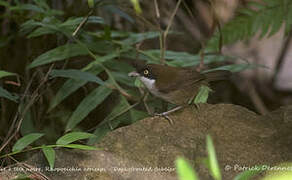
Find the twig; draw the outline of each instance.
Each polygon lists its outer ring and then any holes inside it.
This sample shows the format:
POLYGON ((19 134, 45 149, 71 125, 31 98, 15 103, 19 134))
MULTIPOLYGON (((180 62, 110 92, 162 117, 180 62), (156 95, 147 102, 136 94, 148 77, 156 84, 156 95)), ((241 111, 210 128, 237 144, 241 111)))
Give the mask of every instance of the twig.
MULTIPOLYGON (((38 92, 39 90, 48 79, 48 77, 54 65, 55 64, 52 64, 49 69, 47 73, 44 78, 39 85, 35 90, 32 95, 32 97, 29 102, 28 102, 24 108, 25 109, 21 112, 21 116, 17 124, 12 126, 14 128, 16 125, 16 131, 15 129, 14 133, 10 136, 6 136, 5 140, 7 137, 9 138, 5 141, 3 143, 0 148, 0 152, 7 146, 12 139, 16 136, 19 131, 23 120, 26 113, 29 109, 34 103, 35 101, 39 96, 38 92)), ((17 117, 20 115, 17 115, 16 118, 17 120, 17 117)), ((14 125, 16 123, 16 119, 15 121, 14 125)), ((19 112, 18 114, 20 114, 19 112)))
POLYGON ((158 6, 157 0, 154 0, 154 4, 156 16, 157 24, 160 34, 159 38, 160 54, 160 63, 163 64, 164 64, 164 51, 165 53, 164 49, 165 45, 164 42, 164 38, 163 31, 161 27, 160 18, 160 14, 158 6))
POLYGON ((163 32, 162 41, 163 46, 161 56, 161 64, 165 64, 165 58, 164 60, 166 48, 166 42, 167 36, 169 32, 171 26, 173 22, 174 16, 175 16, 177 12, 181 2, 183 1, 181 0, 179 0, 177 3, 175 8, 170 18, 170 20, 165 31, 163 32))
POLYGON ((195 18, 192 12, 188 6, 187 5, 185 1, 185 0, 182 1, 184 7, 185 7, 188 13, 191 17, 194 21, 195 19, 195 18))
POLYGON ((93 13, 93 9, 91 9, 89 13, 87 15, 78 26, 74 32, 73 32, 72 36, 75 37, 80 30, 85 24, 88 20, 88 19, 93 13))
POLYGON ((168 25, 164 33, 164 38, 166 39, 170 28, 172 24, 175 14, 176 14, 180 4, 182 0, 179 0, 176 5, 175 9, 172 14, 170 18, 170 20, 168 25))
POLYGON ((154 0, 155 11, 157 19, 158 18, 160 18, 160 14, 158 6, 157 0, 154 0))
POLYGON ((51 179, 44 174, 40 172, 42 171, 29 171, 31 168, 31 170, 35 169, 33 170, 37 169, 37 168, 31 165, 17 161, 16 159, 11 156, 8 157, 17 163, 17 165, 18 165, 23 167, 28 170, 28 171, 34 175, 38 176, 35 178, 42 180, 49 180, 51 179))
MULTIPOLYGON (((3 142, 4 142, 10 137, 12 133, 20 113, 21 109, 19 108, 15 115, 13 120, 11 124, 7 134, 3 142)), ((20 102, 24 102, 24 98, 27 96, 25 95, 29 93, 28 92, 31 86, 33 80, 37 73, 36 72, 34 73, 33 74, 28 84, 25 89, 24 93, 25 94, 21 97, 20 102)), ((0 147, 0 151, 1 153, 1 149, 0 147)))
POLYGON ((219 33, 219 52, 222 53, 223 39, 223 35, 220 23, 218 22, 220 21, 215 20, 217 21, 217 25, 219 33))

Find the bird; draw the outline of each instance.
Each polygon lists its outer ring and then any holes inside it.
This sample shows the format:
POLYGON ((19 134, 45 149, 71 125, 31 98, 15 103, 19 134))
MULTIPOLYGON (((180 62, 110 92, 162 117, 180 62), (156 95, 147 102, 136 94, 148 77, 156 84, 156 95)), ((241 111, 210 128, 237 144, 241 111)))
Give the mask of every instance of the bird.
POLYGON ((195 98, 198 93, 201 86, 204 85, 209 87, 209 82, 222 80, 226 80, 230 76, 231 72, 226 70, 216 70, 204 73, 199 72, 193 67, 175 67, 166 65, 156 64, 136 63, 132 64, 136 70, 127 74, 131 77, 137 77, 144 85, 148 89, 151 94, 168 102, 179 106, 174 109, 167 112, 160 114, 165 116, 165 115, 175 111, 187 105, 195 98))

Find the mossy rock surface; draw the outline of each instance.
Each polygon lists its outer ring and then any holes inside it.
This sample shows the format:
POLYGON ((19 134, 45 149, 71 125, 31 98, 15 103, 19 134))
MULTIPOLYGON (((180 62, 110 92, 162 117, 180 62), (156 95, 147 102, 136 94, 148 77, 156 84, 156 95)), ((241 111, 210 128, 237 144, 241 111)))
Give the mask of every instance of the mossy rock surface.
MULTIPOLYGON (((103 148, 99 151, 91 151, 61 150, 57 151, 56 167, 70 167, 81 168, 81 171, 50 172, 44 171, 43 174, 54 179, 61 180, 70 179, 133 180, 149 180, 177 179, 174 165, 174 161, 178 156, 182 156, 189 160, 198 172, 201 178, 205 180, 212 179, 209 174, 207 169, 201 164, 201 158, 206 156, 206 148, 205 139, 207 134, 211 135, 214 142, 218 159, 224 180, 231 180, 244 169, 250 167, 257 165, 264 165, 273 166, 283 162, 291 161, 291 154, 289 150, 291 147, 292 132, 289 131, 291 122, 290 107, 284 107, 266 116, 260 116, 243 107, 229 104, 219 104, 215 105, 203 104, 198 109, 193 106, 188 107, 170 115, 171 119, 174 121, 174 125, 170 125, 164 118, 147 118, 129 126, 120 128, 106 135, 101 142, 95 146, 103 148)), ((42 154, 34 155, 27 163, 37 167, 43 167, 47 166, 42 154)))

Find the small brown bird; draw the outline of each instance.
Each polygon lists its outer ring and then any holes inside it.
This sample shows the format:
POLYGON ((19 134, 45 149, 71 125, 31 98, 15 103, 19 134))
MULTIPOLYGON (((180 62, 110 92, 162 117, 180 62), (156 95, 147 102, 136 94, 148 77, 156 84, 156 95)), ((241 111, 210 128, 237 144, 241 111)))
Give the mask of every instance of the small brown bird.
POLYGON ((136 72, 129 73, 129 76, 134 77, 138 77, 140 80, 152 94, 168 102, 181 106, 187 105, 190 101, 194 99, 198 93, 201 86, 204 85, 209 86, 209 82, 214 81, 225 80, 231 73, 230 71, 222 70, 218 70, 210 72, 204 73, 200 73, 195 70, 195 68, 187 67, 188 68, 174 67, 156 64, 135 64, 136 72))

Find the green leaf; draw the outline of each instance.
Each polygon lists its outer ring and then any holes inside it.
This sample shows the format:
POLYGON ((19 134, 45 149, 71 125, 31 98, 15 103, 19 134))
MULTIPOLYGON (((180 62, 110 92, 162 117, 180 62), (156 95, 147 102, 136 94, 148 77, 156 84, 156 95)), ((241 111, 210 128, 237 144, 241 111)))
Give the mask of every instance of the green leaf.
POLYGON ((248 2, 248 6, 251 7, 257 8, 257 10, 260 10, 265 8, 265 5, 261 4, 263 3, 253 1, 249 1, 251 2, 248 2))
POLYGON ((260 68, 258 67, 266 68, 266 67, 262 65, 252 64, 231 64, 233 65, 229 65, 221 66, 217 68, 209 69, 211 70, 204 71, 204 73, 213 71, 218 70, 226 70, 230 71, 234 73, 236 72, 240 72, 248 69, 260 68))
POLYGON ((142 12, 140 5, 138 0, 130 0, 134 7, 135 11, 137 14, 141 14, 142 12))
POLYGON ((107 5, 103 7, 109 12, 112 12, 110 13, 116 14, 125 19, 131 23, 134 23, 135 22, 133 18, 119 8, 115 6, 111 5, 107 5))
POLYGON ((112 74, 115 80, 126 85, 133 87, 135 86, 134 83, 134 79, 128 76, 127 73, 121 72, 117 72, 113 71, 112 74))
POLYGON ((175 162, 176 166, 176 170, 178 175, 179 180, 199 180, 199 179, 195 171, 187 161, 181 157, 178 157, 175 162))
POLYGON ((33 68, 38 66, 47 64, 52 63, 58 61, 64 60, 69 58, 77 56, 86 55, 88 54, 88 51, 82 47, 81 47, 77 44, 65 44, 67 45, 60 46, 56 48, 46 52, 36 58, 28 67, 29 68, 33 68))
POLYGON ((27 36, 27 38, 31 38, 40 36, 49 34, 53 34, 56 33, 56 30, 52 29, 48 29, 47 27, 40 27, 36 29, 27 36))
POLYGON ((79 144, 70 144, 62 146, 63 147, 75 149, 88 150, 98 150, 100 149, 92 146, 83 145, 79 144))
POLYGON ((19 97, 17 96, 12 95, 11 93, 4 89, 0 86, 0 99, 2 97, 8 99, 17 103, 17 101, 19 97))
POLYGON ((93 134, 82 132, 73 132, 71 133, 65 134, 65 135, 61 137, 57 140, 56 144, 61 145, 66 145, 78 140, 92 138, 97 137, 93 134))
POLYGON ((46 10, 49 10, 50 8, 47 3, 47 0, 33 0, 35 4, 39 6, 40 7, 41 7, 46 10))
POLYGON ((0 69, 0 78, 2 78, 8 76, 17 76, 17 74, 5 71, 1 71, 0 69))
POLYGON ((140 78, 136 78, 134 84, 136 87, 144 87, 143 83, 138 79, 140 78))
POLYGON ((21 29, 20 31, 26 34, 27 33, 31 32, 33 29, 37 27, 42 25, 41 23, 34 20, 35 19, 31 19, 21 24, 21 29))
POLYGON ((91 138, 88 142, 88 144, 92 144, 96 143, 102 139, 107 133, 111 131, 117 127, 121 124, 125 125, 126 124, 132 124, 132 123, 144 118, 148 116, 148 114, 142 111, 141 111, 134 109, 134 105, 130 105, 126 98, 120 94, 118 103, 116 104, 108 116, 100 123, 96 129, 93 134, 97 135, 96 136, 95 138, 91 138))
POLYGON ((124 44, 129 46, 145 40, 147 39, 151 39, 156 38, 160 36, 160 32, 146 32, 144 33, 130 33, 129 37, 127 39, 120 41, 124 44))
MULTIPOLYGON (((23 122, 22 120, 20 131, 22 136, 24 136, 31 133, 36 132, 38 131, 35 129, 34 120, 32 116, 32 114, 31 109, 29 109, 25 112, 26 113, 22 115, 23 117, 23 122)), ((24 109, 27 103, 26 101, 22 101, 22 103, 21 101, 19 105, 20 111, 20 112, 24 112, 24 109)))
POLYGON ((55 160, 55 150, 51 147, 44 146, 43 145, 42 150, 50 166, 50 168, 54 168, 55 160))
POLYGON ((71 69, 61 70, 57 70, 53 69, 50 73, 50 76, 52 76, 52 78, 60 77, 69 78, 77 80, 83 80, 89 82, 93 82, 102 85, 104 85, 104 81, 101 80, 101 79, 94 75, 88 72, 84 72, 80 70, 71 69))
POLYGON ((201 103, 206 103, 208 99, 209 93, 209 92, 213 92, 212 91, 208 86, 202 85, 199 90, 199 91, 194 100, 195 105, 196 104, 201 103))
MULTIPOLYGON (((253 37, 257 32, 261 32, 260 38, 264 37, 270 29, 270 35, 271 35, 279 31, 280 28, 285 20, 287 16, 285 10, 289 5, 285 4, 285 2, 281 0, 277 1, 272 0, 265 3, 252 2, 248 3, 248 7, 252 8, 246 8, 240 11, 244 15, 238 15, 232 20, 225 24, 221 30, 222 35, 223 39, 223 44, 228 44, 233 43, 239 40, 244 40, 253 37)), ((219 31, 209 40, 207 47, 214 50, 217 50, 219 43, 219 31)), ((290 10, 291 8, 291 3, 290 4, 290 10)))
POLYGON ((79 123, 95 108, 106 99, 106 97, 110 95, 112 91, 112 90, 104 86, 100 86, 94 90, 87 96, 81 102, 73 113, 68 122, 66 127, 66 131, 68 131, 72 129, 79 123))
POLYGON ((19 139, 14 145, 12 149, 13 152, 17 151, 21 151, 22 150, 35 141, 42 137, 45 134, 37 133, 32 133, 30 134, 29 134, 19 139))
MULTIPOLYGON (((73 17, 75 18, 70 18, 65 21, 65 22, 60 25, 60 27, 73 27, 71 26, 75 27, 81 23, 84 19, 84 17, 73 17)), ((90 16, 87 21, 87 23, 105 24, 104 19, 102 17, 96 16, 90 16)))
POLYGON ((45 13, 44 9, 41 8, 35 5, 31 4, 19 4, 21 5, 14 6, 9 9, 12 11, 18 11, 23 10, 34 11, 40 13, 45 13))
POLYGON ((148 113, 147 113, 143 111, 137 110, 133 108, 130 110, 130 115, 131 119, 130 117, 131 121, 128 123, 132 123, 131 124, 139 120, 143 119, 147 117, 149 117, 148 113))
POLYGON ((93 8, 94 6, 94 0, 88 0, 88 4, 89 8, 93 8))
POLYGON ((234 179, 235 180, 249 180, 254 176, 259 173, 263 171, 263 166, 254 166, 256 167, 250 170, 245 171, 237 175, 236 176, 234 179))
POLYGON ((209 166, 208 166, 212 177, 216 180, 221 180, 222 178, 218 162, 216 156, 216 154, 214 146, 210 135, 207 135, 207 140, 206 140, 208 155, 208 160, 209 166))
POLYGON ((10 6, 9 2, 3 1, 1 0, 0 2, 0 6, 10 7, 8 6, 10 6))
MULTIPOLYGON (((200 62, 200 55, 197 55, 185 52, 171 51, 165 51, 165 59, 168 60, 166 63, 171 66, 186 67, 191 66, 195 66, 199 64, 200 62)), ((208 64, 216 62, 223 62, 227 60, 231 60, 236 59, 231 57, 222 55, 206 55, 204 58, 204 64, 208 64)), ((150 58, 144 59, 152 63, 158 63, 160 58, 160 50, 156 49, 153 49, 151 50, 142 51, 144 52, 142 53, 150 58)))
POLYGON ((92 144, 96 143, 109 132, 113 129, 111 128, 116 128, 121 122, 128 121, 130 117, 129 116, 126 112, 130 107, 130 105, 126 99, 122 96, 120 94, 119 101, 113 108, 109 115, 100 123, 96 129, 93 134, 97 135, 96 136, 95 138, 91 138, 88 142, 88 144, 92 144))
MULTIPOLYGON (((75 92, 78 89, 87 83, 87 81, 81 80, 68 79, 58 91, 56 95, 51 102, 51 103, 49 106, 48 112, 50 111, 63 101, 66 98, 71 94, 75 92)), ((86 71, 92 74, 95 75, 99 74, 102 70, 100 66, 90 63, 91 64, 87 65, 84 69, 83 67, 82 71, 88 70, 86 71)))
POLYGON ((49 112, 62 102, 65 99, 70 95, 80 88, 81 87, 87 83, 87 81, 80 80, 68 79, 58 91, 57 93, 51 102, 49 106, 48 111, 49 112))

